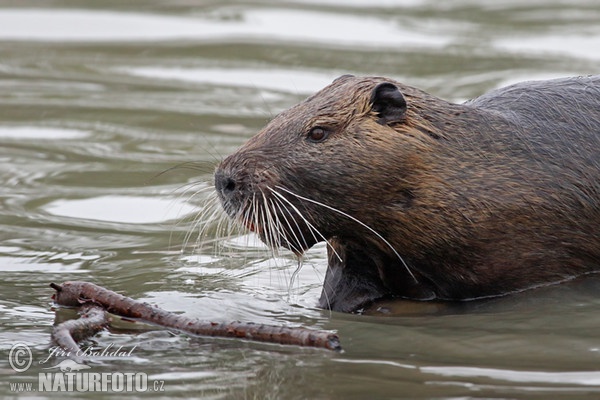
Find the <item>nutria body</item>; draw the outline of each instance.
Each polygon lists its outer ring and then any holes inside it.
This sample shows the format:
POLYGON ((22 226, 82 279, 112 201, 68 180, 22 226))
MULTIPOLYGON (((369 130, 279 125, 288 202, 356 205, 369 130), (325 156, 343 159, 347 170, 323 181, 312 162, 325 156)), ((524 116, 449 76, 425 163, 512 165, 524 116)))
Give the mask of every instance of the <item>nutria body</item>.
POLYGON ((319 306, 340 311, 354 311, 378 298, 393 296, 422 300, 437 299, 460 300, 494 296, 561 281, 600 270, 600 76, 526 82, 496 90, 463 104, 454 104, 386 78, 342 76, 310 98, 275 117, 262 131, 220 164, 215 175, 215 185, 227 213, 260 236, 269 245, 286 247, 299 254, 318 242, 327 240, 329 262, 319 306))

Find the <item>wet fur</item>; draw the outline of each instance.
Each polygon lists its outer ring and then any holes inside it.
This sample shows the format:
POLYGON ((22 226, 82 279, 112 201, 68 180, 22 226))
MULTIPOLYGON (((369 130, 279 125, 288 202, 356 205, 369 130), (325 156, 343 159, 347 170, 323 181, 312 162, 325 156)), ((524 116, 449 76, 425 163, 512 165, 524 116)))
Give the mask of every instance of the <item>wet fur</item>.
POLYGON ((341 311, 354 311, 378 297, 395 296, 418 299, 467 299, 492 296, 565 280, 600 269, 600 81, 598 76, 521 83, 488 93, 464 104, 452 104, 416 89, 385 78, 360 78, 344 76, 305 101, 280 114, 242 148, 221 163, 214 178, 225 209, 233 217, 253 227, 269 245, 289 247, 298 255, 325 237, 329 243, 329 265, 319 306, 341 311), (373 89, 385 81, 395 85, 406 101, 406 112, 399 118, 384 121, 373 105, 373 89), (318 144, 306 139, 311 129, 316 126, 328 129, 328 138, 318 144), (265 223, 265 212, 280 225, 277 229, 265 223), (228 181, 235 190, 223 190, 228 181), (252 197, 262 199, 250 207, 252 197), (317 202, 341 212, 334 212, 317 202))

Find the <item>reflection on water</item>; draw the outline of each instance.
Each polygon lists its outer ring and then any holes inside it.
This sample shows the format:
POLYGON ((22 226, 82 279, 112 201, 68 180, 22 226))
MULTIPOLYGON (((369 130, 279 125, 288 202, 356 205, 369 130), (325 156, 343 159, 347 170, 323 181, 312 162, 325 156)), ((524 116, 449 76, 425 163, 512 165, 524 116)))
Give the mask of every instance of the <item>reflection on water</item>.
POLYGON ((600 48, 600 30, 589 36, 585 34, 578 35, 569 33, 526 38, 513 38, 500 40, 496 43, 499 48, 524 54, 554 54, 558 56, 569 57, 587 58, 597 61, 600 59, 600 54, 589 49, 600 48))
MULTIPOLYGON (((466 100, 498 86, 526 79, 597 73, 600 10, 594 1, 479 1, 377 0, 327 1, 171 2, 159 0, 144 8, 104 0, 72 8, 72 2, 57 1, 41 6, 34 1, 0 2, 0 268, 3 274, 0 301, 0 347, 7 351, 19 339, 31 345, 35 361, 47 358, 55 312, 50 309, 50 281, 89 280, 176 312, 213 321, 239 320, 339 330, 345 352, 341 354, 220 339, 192 338, 160 331, 135 332, 127 321, 93 339, 96 346, 137 346, 131 358, 99 360, 89 365, 94 372, 143 372, 166 382, 167 396, 225 398, 597 398, 600 394, 600 363, 598 282, 587 280, 487 302, 455 305, 402 302, 393 306, 399 315, 341 315, 316 309, 326 263, 324 245, 315 246, 301 263, 286 250, 274 255, 253 235, 238 234, 217 239, 218 226, 206 228, 207 237, 196 236, 214 165, 262 127, 269 118, 345 73, 390 76, 453 101, 466 100)), ((35 363, 26 374, 14 374, 3 358, 6 381, 33 382, 44 366, 35 363)), ((57 318, 73 318, 67 310, 58 310, 57 318)), ((0 384, 0 393, 8 397, 10 388, 0 384)))
POLYGON ((320 74, 312 71, 299 70, 262 70, 223 68, 189 68, 185 69, 179 68, 166 68, 142 67, 140 68, 123 68, 122 72, 149 78, 178 80, 225 86, 259 88, 282 92, 289 92, 293 94, 312 94, 328 84, 340 74, 326 71, 320 74))
MULTIPOLYGON (((470 367, 422 367, 422 371, 428 373, 436 374, 444 376, 463 377, 482 377, 512 382, 525 383, 565 384, 569 385, 600 386, 600 373, 596 371, 564 372, 517 371, 470 367)), ((600 393, 600 387, 596 390, 600 393)))
POLYGON ((157 223, 183 217, 193 213, 195 209, 190 205, 183 203, 178 204, 172 200, 126 196, 102 196, 88 199, 68 200, 56 200, 41 208, 50 214, 70 218, 77 218, 126 223, 157 223))
POLYGON ((386 19, 336 13, 266 8, 258 9, 224 11, 221 15, 207 15, 203 18, 180 17, 126 12, 127 13, 69 10, 0 10, 0 38, 7 40, 64 41, 142 41, 165 40, 213 40, 241 42, 248 41, 276 41, 341 45, 382 47, 417 46, 441 46, 447 44, 448 38, 440 35, 424 34, 406 28, 386 19))
POLYGON ((0 138, 4 139, 23 140, 42 140, 69 139, 80 139, 89 135, 89 132, 70 129, 44 127, 26 126, 16 126, 12 127, 8 126, 0 126, 0 138))

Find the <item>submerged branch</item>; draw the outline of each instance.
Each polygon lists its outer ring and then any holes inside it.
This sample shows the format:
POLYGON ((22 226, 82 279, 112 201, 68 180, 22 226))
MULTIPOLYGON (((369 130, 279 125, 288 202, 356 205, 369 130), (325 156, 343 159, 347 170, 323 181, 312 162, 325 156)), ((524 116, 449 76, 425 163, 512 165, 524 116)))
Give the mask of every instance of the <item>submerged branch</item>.
POLYGON ((84 340, 94 335, 109 326, 109 318, 103 307, 97 305, 93 303, 89 303, 83 305, 79 310, 80 318, 63 322, 54 327, 51 336, 54 342, 64 350, 70 354, 76 355, 80 350, 77 342, 84 340))
POLYGON ((53 283, 49 285, 57 291, 53 297, 57 304, 65 306, 80 306, 84 304, 93 304, 101 307, 109 313, 130 319, 134 319, 191 334, 203 336, 213 336, 235 338, 288 345, 293 345, 322 348, 339 351, 341 347, 338 336, 331 332, 301 328, 286 327, 242 322, 221 323, 197 320, 173 313, 119 294, 89 282, 75 281, 69 281, 59 285, 53 283))

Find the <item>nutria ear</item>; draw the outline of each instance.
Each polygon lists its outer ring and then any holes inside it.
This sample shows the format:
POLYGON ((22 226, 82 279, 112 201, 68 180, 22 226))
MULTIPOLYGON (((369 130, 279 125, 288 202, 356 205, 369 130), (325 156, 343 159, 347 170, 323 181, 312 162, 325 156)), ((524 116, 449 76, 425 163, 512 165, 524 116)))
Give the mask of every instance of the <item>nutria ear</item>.
POLYGON ((398 87, 391 83, 385 82, 378 85, 373 89, 371 97, 372 110, 376 112, 379 118, 378 118, 377 122, 383 125, 389 124, 403 120, 407 108, 407 104, 405 99, 398 87))

